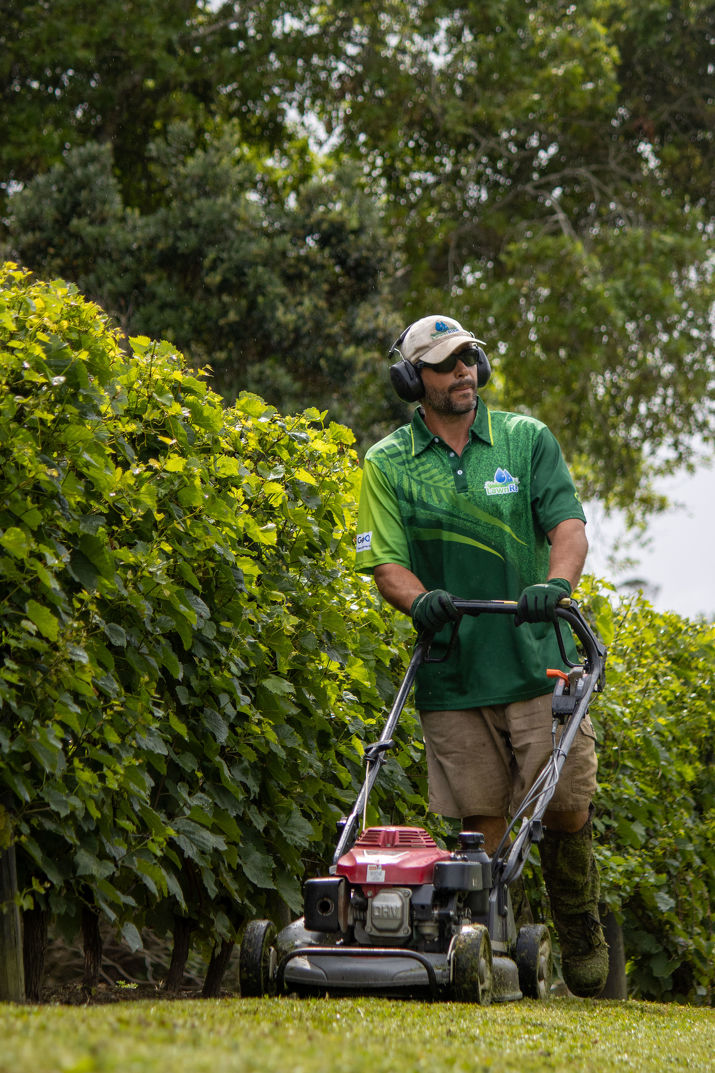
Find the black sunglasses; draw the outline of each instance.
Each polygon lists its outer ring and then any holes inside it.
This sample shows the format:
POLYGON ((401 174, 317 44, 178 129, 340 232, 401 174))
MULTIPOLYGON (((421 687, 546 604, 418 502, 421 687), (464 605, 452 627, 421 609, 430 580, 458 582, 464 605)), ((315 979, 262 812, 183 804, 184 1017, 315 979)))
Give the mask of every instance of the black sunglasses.
POLYGON ((468 368, 477 364, 479 356, 479 349, 476 347, 470 347, 466 349, 452 352, 446 359, 439 363, 435 364, 419 362, 418 368, 427 368, 437 373, 447 373, 452 372, 459 360, 468 368))

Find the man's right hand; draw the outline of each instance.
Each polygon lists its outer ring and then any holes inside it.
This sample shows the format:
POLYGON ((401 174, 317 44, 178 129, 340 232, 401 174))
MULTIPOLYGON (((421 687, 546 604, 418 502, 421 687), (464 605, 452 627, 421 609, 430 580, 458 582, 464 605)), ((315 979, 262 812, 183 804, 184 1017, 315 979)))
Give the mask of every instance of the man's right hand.
POLYGON ((412 603, 410 613, 415 628, 419 631, 436 632, 448 623, 457 621, 462 613, 455 606, 453 598, 446 590, 436 589, 420 594, 412 603))

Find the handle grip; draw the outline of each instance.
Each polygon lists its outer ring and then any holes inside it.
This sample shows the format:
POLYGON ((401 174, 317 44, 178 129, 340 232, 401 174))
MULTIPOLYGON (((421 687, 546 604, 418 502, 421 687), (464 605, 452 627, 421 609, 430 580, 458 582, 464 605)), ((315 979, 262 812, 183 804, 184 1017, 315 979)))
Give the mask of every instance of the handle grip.
MULTIPOLYGON (((555 621, 562 621, 566 623, 581 642, 585 651, 590 670, 598 670, 600 675, 605 665, 607 650, 583 616, 576 601, 569 597, 563 597, 555 609, 555 621)), ((461 614, 475 617, 481 614, 498 614, 515 616, 517 602, 510 600, 470 600, 455 598, 454 605, 461 614)), ((448 647, 449 653, 455 640, 459 626, 458 621, 454 627, 448 647)), ((432 638, 422 635, 422 639, 428 648, 432 638)))

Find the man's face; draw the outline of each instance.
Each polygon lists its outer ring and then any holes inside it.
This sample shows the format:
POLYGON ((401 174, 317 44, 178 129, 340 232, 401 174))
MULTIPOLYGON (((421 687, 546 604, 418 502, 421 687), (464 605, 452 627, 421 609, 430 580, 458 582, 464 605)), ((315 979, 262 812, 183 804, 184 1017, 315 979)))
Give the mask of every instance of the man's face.
MULTIPOLYGON (((437 372, 428 365, 424 365, 420 371, 425 393, 422 402, 434 412, 443 416, 463 414, 474 410, 477 403, 477 382, 478 374, 476 365, 468 366, 458 359, 453 369, 449 372, 437 372)), ((468 349, 468 345, 460 349, 468 349)))

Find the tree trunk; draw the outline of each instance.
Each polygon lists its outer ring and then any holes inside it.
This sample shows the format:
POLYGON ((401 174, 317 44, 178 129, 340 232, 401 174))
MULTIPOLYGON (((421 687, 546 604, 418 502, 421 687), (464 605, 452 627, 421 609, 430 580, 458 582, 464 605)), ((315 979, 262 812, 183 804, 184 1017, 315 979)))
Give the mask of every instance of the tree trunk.
POLYGON ((95 990, 98 982, 101 967, 103 946, 99 926, 99 915, 95 909, 87 905, 82 906, 81 925, 84 953, 84 973, 82 983, 83 990, 90 993, 95 990))
POLYGON ((193 921, 186 917, 174 916, 174 941, 171 960, 164 986, 165 990, 172 993, 180 991, 183 981, 186 964, 190 950, 191 934, 194 926, 193 921))
POLYGON ((235 943, 234 941, 222 940, 220 947, 214 947, 213 952, 207 970, 202 991, 202 998, 219 997, 221 984, 231 956, 235 943))
POLYGON ((0 853, 0 1001, 22 1002, 25 998, 25 987, 22 942, 22 929, 19 911, 15 899, 17 892, 17 881, 14 846, 10 846, 6 851, 0 853))
POLYGON ((23 914, 23 951, 25 982, 25 994, 27 999, 33 1002, 39 1002, 44 974, 45 959, 48 935, 49 911, 37 906, 23 914))

